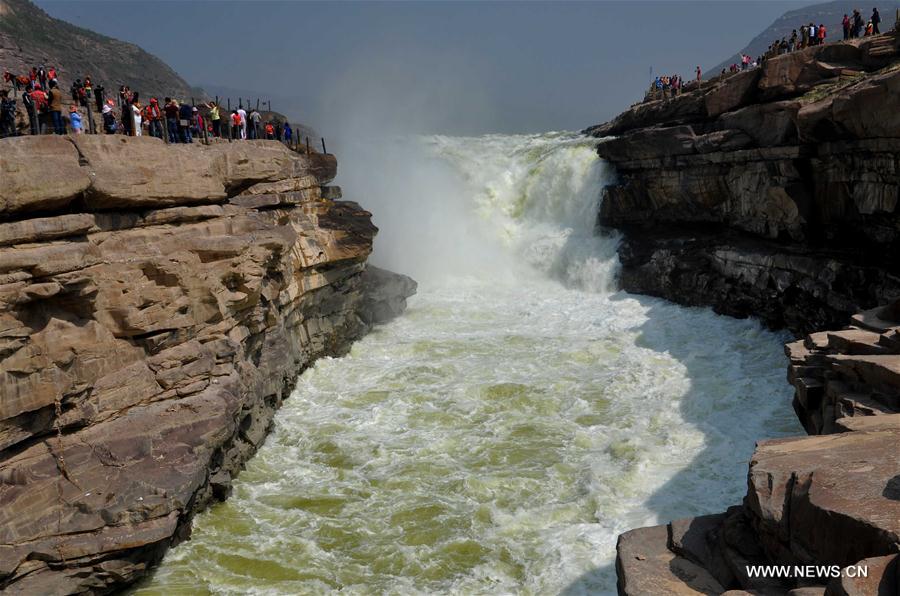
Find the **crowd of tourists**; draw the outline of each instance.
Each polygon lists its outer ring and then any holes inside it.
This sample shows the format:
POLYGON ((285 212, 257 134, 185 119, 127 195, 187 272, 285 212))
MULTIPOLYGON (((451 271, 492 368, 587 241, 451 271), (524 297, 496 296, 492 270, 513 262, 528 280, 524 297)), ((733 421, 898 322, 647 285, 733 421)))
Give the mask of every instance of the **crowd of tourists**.
MULTIPOLYGON (((741 52, 740 60, 721 70, 721 75, 731 74, 758 67, 770 58, 809 47, 826 44, 827 27, 823 24, 816 25, 811 22, 793 30, 790 36, 775 40, 762 55, 755 58, 741 52)), ((867 22, 863 18, 859 9, 854 10, 852 15, 844 14, 842 21, 843 40, 880 34, 881 16, 876 6, 867 22)), ((670 98, 680 94, 687 86, 679 75, 655 77, 644 100, 670 98)), ((700 85, 702 81, 702 70, 698 65, 695 70, 696 85, 700 85)))
POLYGON ((63 94, 60 88, 58 68, 39 66, 24 75, 16 75, 5 69, 3 74, 4 88, 0 89, 0 137, 19 135, 16 125, 16 109, 19 98, 28 117, 30 134, 102 133, 135 136, 149 135, 166 140, 170 143, 192 143, 196 138, 259 139, 279 140, 289 144, 295 142, 294 132, 289 123, 271 117, 266 119, 256 108, 244 108, 242 103, 229 112, 216 101, 202 102, 196 105, 191 101, 165 97, 161 103, 155 96, 144 103, 139 93, 122 84, 114 97, 107 97, 105 87, 93 83, 90 76, 76 79, 69 89, 71 101, 67 111, 67 119, 63 117, 63 94), (94 114, 100 115, 95 123, 94 114))
POLYGON ((673 97, 681 93, 684 87, 684 82, 682 76, 677 74, 668 76, 657 76, 651 86, 650 94, 663 98, 669 96, 673 97))
MULTIPOLYGON (((793 30, 790 36, 774 40, 765 54, 766 58, 784 54, 809 47, 826 44, 827 30, 824 24, 816 25, 811 21, 809 24, 793 30)), ((852 15, 844 14, 841 23, 844 40, 880 34, 881 16, 876 6, 867 22, 863 17, 859 9, 853 10, 852 15)))

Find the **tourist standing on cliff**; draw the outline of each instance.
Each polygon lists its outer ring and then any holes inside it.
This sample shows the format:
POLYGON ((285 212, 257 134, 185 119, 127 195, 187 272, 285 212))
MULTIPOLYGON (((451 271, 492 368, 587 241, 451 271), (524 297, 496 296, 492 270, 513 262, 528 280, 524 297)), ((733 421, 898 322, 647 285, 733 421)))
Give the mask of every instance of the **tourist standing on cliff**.
POLYGON ((0 91, 0 138, 4 138, 10 136, 15 136, 16 132, 15 124, 16 100, 9 98, 9 92, 5 89, 0 91))
POLYGON ((208 103, 209 113, 209 118, 212 123, 212 132, 214 137, 220 137, 221 133, 221 117, 218 104, 214 101, 208 103))
POLYGON ((260 129, 261 115, 255 108, 250 111, 249 117, 249 134, 251 139, 258 139, 260 136, 260 129))
POLYGON ((181 141, 183 143, 192 143, 191 128, 191 122, 193 114, 193 106, 185 102, 179 106, 178 119, 178 124, 181 141))
POLYGON ((155 97, 150 99, 149 105, 145 108, 145 117, 148 122, 148 131, 151 136, 162 139, 163 137, 162 112, 158 105, 158 101, 155 97))
POLYGON ((78 111, 76 105, 70 105, 70 111, 69 116, 70 124, 75 135, 76 134, 82 134, 83 132, 82 118, 78 111))
POLYGON ((38 134, 37 119, 37 112, 32 98, 29 92, 26 89, 22 94, 22 100, 28 116, 29 122, 30 133, 34 135, 38 134))
POLYGON ((132 124, 133 136, 142 136, 142 127, 143 121, 142 114, 143 110, 137 93, 135 93, 130 106, 133 120, 132 124))
POLYGON ((864 25, 861 15, 858 9, 854 9, 853 14, 852 20, 851 35, 852 38, 857 38, 859 37, 864 25))
POLYGON ((877 7, 873 7, 872 15, 870 20, 873 26, 873 34, 880 34, 879 26, 881 21, 880 13, 878 11, 877 7))
POLYGON ((844 40, 848 40, 850 36, 850 27, 851 25, 849 16, 845 13, 842 20, 843 38, 844 40))
POLYGON ((102 115, 104 132, 107 134, 115 134, 117 129, 115 116, 112 110, 112 105, 104 104, 101 109, 101 113, 102 115))
POLYGON ((166 97, 164 100, 165 102, 164 110, 166 118, 167 130, 169 138, 169 142, 174 144, 178 142, 178 117, 179 107, 177 101, 171 98, 166 97))
POLYGON ((821 22, 817 29, 817 45, 824 45, 826 41, 826 27, 821 22))
POLYGON ((283 132, 284 140, 288 145, 292 145, 293 135, 293 130, 287 121, 284 126, 283 132))
POLYGON ((243 109, 242 105, 239 104, 237 112, 241 119, 241 139, 247 139, 247 112, 243 109))
POLYGON ((57 83, 51 83, 48 100, 48 107, 55 134, 60 135, 65 135, 65 126, 61 115, 62 107, 62 94, 59 89, 57 83))
POLYGON ((240 116, 236 110, 232 110, 230 117, 231 125, 231 139, 236 140, 240 138, 241 130, 241 120, 240 116))

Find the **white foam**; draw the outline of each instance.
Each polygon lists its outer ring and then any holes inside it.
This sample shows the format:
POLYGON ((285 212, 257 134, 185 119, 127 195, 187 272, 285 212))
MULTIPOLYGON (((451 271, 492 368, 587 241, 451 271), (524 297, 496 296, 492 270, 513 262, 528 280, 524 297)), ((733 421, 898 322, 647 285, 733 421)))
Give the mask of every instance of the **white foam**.
MULTIPOLYGON (((296 389, 277 416, 274 431, 236 483, 233 498, 197 519, 193 540, 173 550, 145 592, 159 594, 185 585, 218 593, 298 594, 338 589, 359 594, 615 593, 613 562, 616 536, 627 529, 681 516, 720 511, 742 497, 747 464, 755 439, 797 431, 789 407, 779 335, 762 330, 759 325, 614 291, 616 237, 593 235, 598 198, 606 173, 587 140, 570 134, 405 140, 379 155, 388 163, 399 154, 416 155, 417 174, 388 182, 369 177, 367 187, 380 218, 379 257, 390 266, 425 274, 406 315, 358 342, 345 359, 323 359, 301 377, 296 389), (430 194, 429 175, 439 188, 430 194)), ((342 167, 373 172, 391 167, 384 163, 354 164, 345 159, 342 167)), ((369 197, 351 180, 347 195, 369 197)))

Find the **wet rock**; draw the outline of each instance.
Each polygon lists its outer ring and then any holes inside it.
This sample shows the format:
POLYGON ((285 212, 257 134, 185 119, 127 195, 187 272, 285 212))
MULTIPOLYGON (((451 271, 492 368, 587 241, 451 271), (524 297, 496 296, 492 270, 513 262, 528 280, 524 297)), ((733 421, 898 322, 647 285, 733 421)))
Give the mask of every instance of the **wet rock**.
POLYGON ((864 559, 853 565, 851 569, 844 568, 841 578, 833 580, 824 592, 825 596, 893 596, 900 593, 900 574, 898 574, 898 555, 884 556, 864 559), (864 574, 860 571, 864 569, 864 574))
POLYGON ((360 316, 364 322, 371 325, 385 323, 400 315, 406 308, 406 299, 415 294, 417 287, 417 283, 407 276, 391 272, 368 264, 361 277, 362 281, 361 289, 363 297, 359 310, 360 316))
POLYGON ((700 566, 675 554, 667 547, 668 531, 666 525, 632 530, 620 535, 617 545, 616 569, 619 577, 618 592, 623 595, 668 594, 700 594, 719 595, 725 591, 710 573, 700 566))

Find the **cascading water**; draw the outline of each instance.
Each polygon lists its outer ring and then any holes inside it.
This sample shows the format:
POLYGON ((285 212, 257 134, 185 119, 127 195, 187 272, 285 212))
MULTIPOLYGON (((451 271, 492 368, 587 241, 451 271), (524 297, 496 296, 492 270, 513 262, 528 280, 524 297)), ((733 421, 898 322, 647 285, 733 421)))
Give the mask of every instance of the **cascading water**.
POLYGON ((627 529, 677 517, 720 511, 739 500, 754 439, 796 431, 784 379, 779 336, 756 324, 615 291, 616 235, 593 233, 604 172, 590 139, 568 134, 549 135, 406 139, 344 151, 345 191, 371 208, 381 229, 375 260, 421 281, 406 316, 373 332, 342 359, 324 359, 302 375, 292 396, 277 415, 273 433, 236 482, 233 497, 196 518, 193 539, 170 552, 160 570, 137 593, 314 594, 340 589, 353 594, 615 593, 614 558, 616 535, 627 529))

